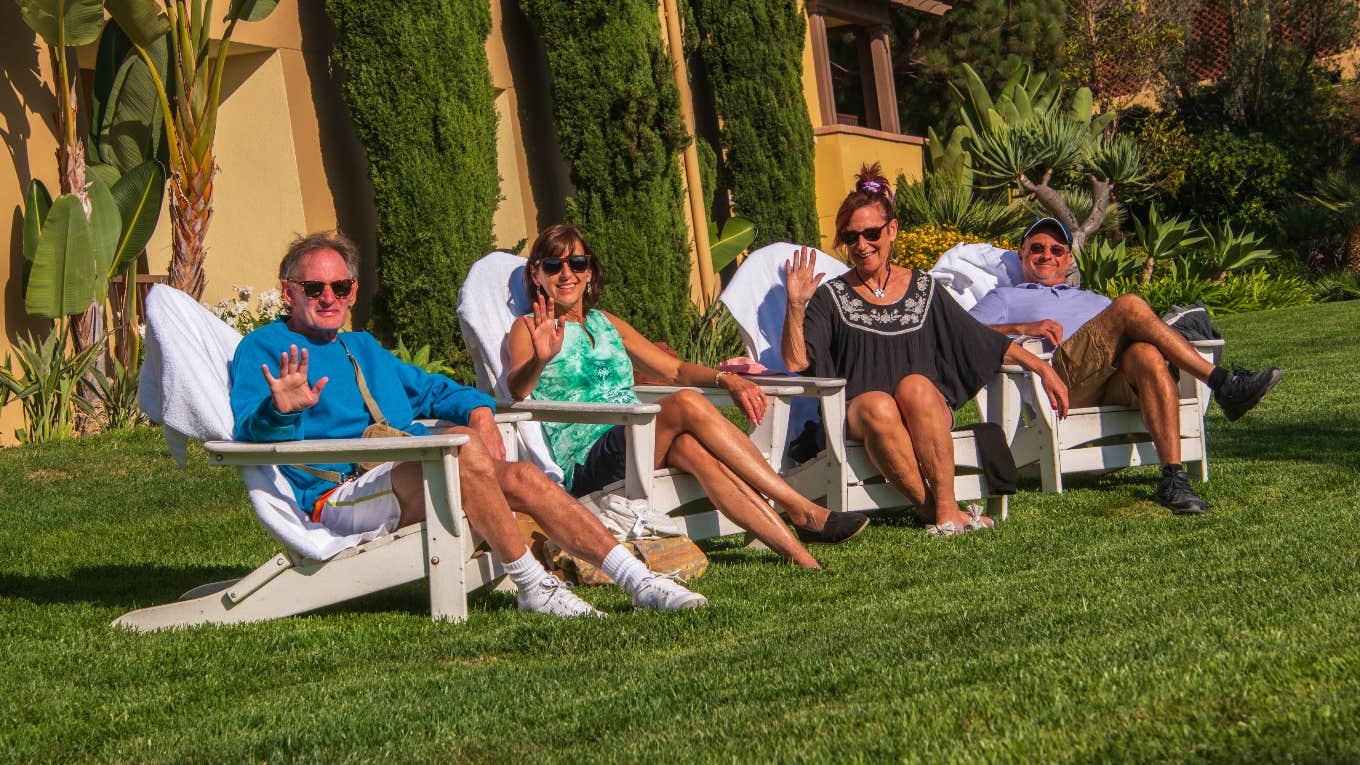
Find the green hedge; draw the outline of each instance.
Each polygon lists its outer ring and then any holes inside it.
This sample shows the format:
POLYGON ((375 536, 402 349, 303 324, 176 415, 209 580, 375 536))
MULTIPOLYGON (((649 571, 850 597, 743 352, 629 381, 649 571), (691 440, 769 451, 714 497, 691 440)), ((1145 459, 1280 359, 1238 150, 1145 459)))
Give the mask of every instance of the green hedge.
POLYGON ((755 248, 776 241, 816 243, 818 238, 812 129, 802 86, 802 56, 807 24, 800 3, 795 0, 690 0, 699 32, 699 50, 707 66, 722 127, 720 140, 726 153, 719 183, 732 191, 735 212, 756 223, 755 248))
POLYGON ((457 292, 470 264, 492 248, 492 220, 500 192, 496 161, 496 116, 485 45, 490 29, 489 4, 431 0, 394 4, 355 0, 326 0, 326 10, 338 30, 331 61, 343 72, 342 92, 353 124, 369 160, 377 217, 377 299, 374 306, 374 330, 390 339, 401 338, 414 347, 429 343, 435 355, 449 360, 463 373, 467 367, 456 315, 457 292))
POLYGON ((659 341, 676 337, 687 328, 686 316, 693 310, 689 300, 691 263, 678 153, 689 141, 679 114, 679 96, 673 80, 673 62, 663 49, 656 3, 645 0, 521 0, 521 5, 545 43, 552 79, 554 115, 562 153, 570 167, 576 194, 567 204, 567 218, 584 231, 604 264, 607 287, 602 307, 621 315, 645 335, 659 341))

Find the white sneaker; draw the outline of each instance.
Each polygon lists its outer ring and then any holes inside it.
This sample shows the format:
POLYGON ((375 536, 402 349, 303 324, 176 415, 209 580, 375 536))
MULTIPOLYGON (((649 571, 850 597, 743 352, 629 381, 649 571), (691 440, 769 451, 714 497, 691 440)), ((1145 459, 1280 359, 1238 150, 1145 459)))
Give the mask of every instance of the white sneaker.
POLYGON ((555 577, 548 575, 527 589, 520 589, 517 596, 517 603, 520 610, 549 614, 561 617, 570 617, 587 616, 604 617, 605 614, 597 610, 570 590, 569 586, 555 577))
POLYGON ((664 611, 671 611, 703 607, 708 603, 705 597, 686 588, 679 577, 671 574, 657 574, 644 581, 637 593, 633 595, 634 608, 664 611))

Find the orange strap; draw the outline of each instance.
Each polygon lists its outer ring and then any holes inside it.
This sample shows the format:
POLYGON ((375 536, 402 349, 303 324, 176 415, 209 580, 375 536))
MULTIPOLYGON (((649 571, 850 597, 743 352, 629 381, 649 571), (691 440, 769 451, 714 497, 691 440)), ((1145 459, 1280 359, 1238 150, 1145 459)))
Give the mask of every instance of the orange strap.
POLYGON ((323 493, 314 503, 313 510, 311 516, 311 521, 319 523, 324 506, 327 501, 341 486, 337 486, 323 493))

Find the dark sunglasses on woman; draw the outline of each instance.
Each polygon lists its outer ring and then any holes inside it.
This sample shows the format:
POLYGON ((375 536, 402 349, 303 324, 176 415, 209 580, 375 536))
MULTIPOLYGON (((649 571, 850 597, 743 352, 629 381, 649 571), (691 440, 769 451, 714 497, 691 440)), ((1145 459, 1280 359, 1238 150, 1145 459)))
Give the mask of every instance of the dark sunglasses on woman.
POLYGON ((883 231, 888 226, 882 226, 864 229, 860 231, 848 230, 840 233, 838 237, 842 244, 849 246, 856 244, 861 235, 868 243, 875 243, 879 241, 883 231))
POLYGON ((348 297, 356 281, 352 279, 339 280, 330 282, 306 280, 302 281, 289 279, 290 282, 299 285, 308 299, 315 299, 320 298, 328 284, 336 298, 342 299, 348 297))
POLYGON ((538 262, 539 268, 546 274, 550 276, 556 275, 562 270, 564 263, 575 273, 581 273, 587 271, 589 264, 588 256, 583 255, 571 255, 565 259, 558 257, 547 257, 538 262))

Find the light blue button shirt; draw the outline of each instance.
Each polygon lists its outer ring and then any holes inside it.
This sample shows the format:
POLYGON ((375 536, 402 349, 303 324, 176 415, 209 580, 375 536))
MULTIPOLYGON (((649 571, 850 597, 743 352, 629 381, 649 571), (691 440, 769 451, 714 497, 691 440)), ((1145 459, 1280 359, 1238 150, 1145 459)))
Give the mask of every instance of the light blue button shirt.
POLYGON ((970 314, 984 324, 991 325, 1027 323, 1047 319, 1055 320, 1063 326, 1063 339, 1070 337, 1084 324, 1111 304, 1111 300, 1103 295, 1062 284, 1053 286, 1027 282, 1011 287, 999 287, 986 294, 971 310, 970 314))

